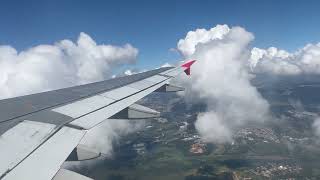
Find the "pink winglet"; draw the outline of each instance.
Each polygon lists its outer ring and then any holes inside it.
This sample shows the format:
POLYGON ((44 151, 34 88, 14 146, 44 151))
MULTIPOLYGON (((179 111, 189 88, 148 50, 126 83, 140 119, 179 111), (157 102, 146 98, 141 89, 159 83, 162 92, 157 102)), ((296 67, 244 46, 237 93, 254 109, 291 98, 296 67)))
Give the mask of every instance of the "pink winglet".
POLYGON ((181 65, 181 67, 185 68, 184 72, 188 75, 192 74, 191 73, 191 65, 197 60, 191 60, 181 65))

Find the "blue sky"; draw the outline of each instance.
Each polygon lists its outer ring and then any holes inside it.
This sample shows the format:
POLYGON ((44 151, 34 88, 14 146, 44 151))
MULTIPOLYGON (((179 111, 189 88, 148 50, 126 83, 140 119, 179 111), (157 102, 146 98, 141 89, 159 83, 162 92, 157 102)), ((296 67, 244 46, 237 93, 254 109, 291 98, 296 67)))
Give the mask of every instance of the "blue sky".
POLYGON ((210 28, 218 24, 227 24, 231 26, 239 25, 256 35, 253 45, 262 48, 273 46, 291 51, 302 47, 307 43, 315 43, 320 41, 320 1, 303 0, 273 0, 220 0, 201 0, 197 1, 187 0, 182 1, 164 0, 158 1, 126 0, 105 1, 81 0, 38 0, 19 1, 15 0, 1 0, 0 11, 0 45, 10 45, 20 50, 39 44, 51 44, 59 40, 66 39, 76 40, 80 32, 86 32, 98 43, 121 45, 127 42, 139 49, 139 67, 149 69, 179 58, 177 54, 168 50, 175 47, 179 39, 184 38, 187 32, 199 28, 210 28))

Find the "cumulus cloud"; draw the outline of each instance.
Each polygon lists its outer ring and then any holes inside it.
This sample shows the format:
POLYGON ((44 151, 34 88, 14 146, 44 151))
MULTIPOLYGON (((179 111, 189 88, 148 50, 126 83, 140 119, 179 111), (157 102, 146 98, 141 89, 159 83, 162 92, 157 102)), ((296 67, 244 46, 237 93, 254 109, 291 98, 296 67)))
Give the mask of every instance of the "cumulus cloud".
MULTIPOLYGON (((138 54, 138 50, 131 45, 127 44, 120 46, 98 44, 87 34, 81 32, 76 42, 69 40, 63 40, 51 45, 39 45, 19 52, 11 46, 5 45, 0 45, 0 99, 44 91, 98 81, 110 78, 115 68, 122 65, 134 63, 138 54)), ((114 121, 110 120, 95 128, 89 131, 83 141, 83 143, 96 149, 108 155, 112 154, 112 144, 118 140, 120 136, 125 135, 136 130, 140 127, 138 123, 123 121, 114 121)), ((128 72, 125 74, 132 74, 132 72, 128 72)))
POLYGON ((111 78, 121 77, 126 76, 134 75, 135 74, 142 73, 147 71, 149 70, 143 69, 142 70, 137 68, 132 68, 134 69, 127 69, 117 74, 112 75, 111 78))
POLYGON ((316 44, 309 44, 293 53, 290 53, 284 50, 280 50, 274 47, 269 48, 265 50, 266 49, 253 48, 251 51, 251 56, 249 62, 251 69, 253 73, 263 73, 275 75, 316 75, 320 74, 320 43, 316 44))
POLYGON ((108 119, 110 120, 105 121, 98 126, 88 132, 85 137, 82 141, 81 143, 82 143, 100 152, 101 152, 106 156, 111 156, 113 151, 113 144, 118 142, 121 137, 130 133, 132 133, 143 128, 145 124, 145 122, 141 120, 136 121, 132 120, 131 120, 130 120, 108 119))
POLYGON ((173 67, 173 65, 168 63, 168 62, 164 64, 160 67, 173 67))
POLYGON ((81 32, 76 43, 75 43, 70 40, 63 40, 51 45, 39 45, 19 52, 11 46, 4 45, 0 46, 0 87, 0 99, 6 98, 65 87, 102 80, 111 77, 112 69, 123 64, 126 64, 135 62, 138 50, 129 44, 123 46, 103 45, 99 45, 88 35, 81 32))
POLYGON ((131 70, 129 69, 125 71, 124 74, 127 75, 133 75, 135 73, 131 70))
POLYGON ((208 111, 208 112, 201 114, 199 114, 196 122, 196 126, 197 130, 202 134, 203 139, 209 142, 215 142, 222 143, 227 141, 228 142, 232 141, 232 131, 228 124, 224 122, 224 118, 220 116, 223 115, 214 111, 208 111))
POLYGON ((112 157, 114 154, 114 145, 118 144, 121 138, 122 137, 129 134, 140 130, 146 127, 145 121, 139 120, 129 120, 131 121, 124 120, 114 119, 110 119, 103 122, 89 131, 87 133, 80 143, 86 146, 91 148, 96 151, 102 153, 102 156, 96 159, 89 160, 83 161, 75 161, 65 162, 62 167, 70 170, 84 174, 104 162, 105 159, 113 158, 112 157))
POLYGON ((249 44, 254 38, 253 34, 240 27, 234 27, 230 28, 226 25, 218 25, 210 30, 198 29, 187 33, 186 37, 178 42, 178 49, 186 59, 196 59, 197 61, 193 67, 191 77, 186 80, 182 80, 187 88, 186 97, 191 97, 199 100, 207 104, 207 111, 199 115, 195 124, 196 128, 205 140, 209 142, 224 142, 231 141, 233 132, 239 128, 251 122, 262 122, 268 118, 269 106, 268 102, 264 100, 256 89, 250 82, 249 68, 247 68, 248 61, 250 54, 249 44))
POLYGON ((312 126, 314 130, 315 136, 316 134, 319 138, 320 136, 320 117, 317 117, 314 121, 312 126))
POLYGON ((218 39, 222 39, 224 36, 224 35, 228 33, 230 29, 229 28, 227 25, 217 25, 217 26, 210 29, 211 30, 202 29, 198 29, 194 31, 189 31, 184 39, 179 40, 178 45, 177 43, 177 48, 181 53, 181 54, 185 56, 189 56, 193 54, 195 52, 197 44, 206 43, 212 40, 218 39))
MULTIPOLYGON (((240 27, 233 27, 231 28, 226 25, 218 25, 208 30, 204 29, 198 29, 188 32, 185 38, 180 40, 177 45, 178 51, 182 54, 185 59, 194 59, 198 60, 193 67, 191 79, 185 80, 186 78, 182 76, 182 81, 188 87, 186 91, 186 97, 194 102, 203 102, 207 104, 208 111, 199 115, 195 125, 197 129, 204 139, 210 142, 222 142, 231 141, 233 132, 237 129, 251 122, 260 122, 269 119, 269 105, 267 101, 263 99, 255 87, 251 84, 250 79, 254 78, 254 74, 265 74, 275 76, 291 76, 296 77, 301 76, 316 75, 320 75, 320 43, 314 44, 308 44, 302 48, 292 53, 275 47, 271 47, 266 49, 256 48, 250 48, 249 44, 254 40, 253 34, 240 27)), ((320 135, 320 120, 315 120, 314 125, 315 132, 320 135)))

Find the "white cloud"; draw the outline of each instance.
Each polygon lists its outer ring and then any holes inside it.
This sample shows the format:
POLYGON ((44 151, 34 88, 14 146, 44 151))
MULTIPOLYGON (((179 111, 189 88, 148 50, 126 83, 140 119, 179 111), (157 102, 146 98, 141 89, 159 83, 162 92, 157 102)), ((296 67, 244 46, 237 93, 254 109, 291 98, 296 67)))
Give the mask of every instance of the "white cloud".
POLYGON ((218 116, 222 115, 215 112, 209 112, 211 111, 202 114, 199 114, 197 120, 195 124, 196 129, 201 133, 203 139, 208 142, 215 142, 222 143, 226 141, 230 142, 231 140, 232 142, 232 134, 231 130, 226 123, 223 122, 224 118, 218 116))
POLYGON ((180 39, 178 43, 177 48, 184 56, 189 56, 193 54, 195 52, 197 44, 206 43, 212 40, 218 39, 222 39, 224 36, 224 35, 228 33, 230 29, 229 28, 227 25, 217 25, 217 26, 210 29, 211 30, 201 29, 197 29, 194 31, 189 31, 184 39, 180 39))
POLYGON ((267 50, 261 49, 254 47, 251 51, 251 56, 249 60, 250 62, 250 67, 253 69, 257 64, 261 58, 266 57, 271 59, 276 58, 280 59, 278 60, 287 59, 290 55, 291 54, 283 50, 278 50, 277 48, 273 47, 268 48, 267 50))
MULTIPOLYGON (((99 45, 88 35, 81 32, 76 43, 69 40, 63 40, 52 45, 39 45, 19 52, 11 46, 0 46, 0 99, 54 89, 102 80, 110 77, 114 68, 121 65, 135 62, 138 52, 138 50, 129 44, 123 46, 103 45, 99 45)), ((124 121, 105 121, 101 126, 89 131, 85 139, 87 145, 91 146, 109 155, 112 153, 112 143, 118 140, 120 136, 125 135, 136 130, 138 127, 135 123, 124 121)))
POLYGON ((137 49, 128 44, 121 47, 110 45, 97 45, 95 41, 88 35, 84 33, 80 33, 79 37, 76 43, 75 43, 70 40, 63 40, 52 45, 39 45, 19 52, 10 46, 0 46, 0 87, 0 99, 49 90, 96 81, 102 80, 111 76, 112 69, 120 65, 134 62, 138 53, 137 49))
POLYGON ((84 172, 91 169, 96 167, 99 163, 103 163, 106 158, 112 158, 114 151, 114 145, 119 143, 119 140, 124 136, 142 129, 145 128, 145 121, 139 120, 128 120, 110 119, 103 122, 97 126, 87 132, 86 136, 82 139, 81 144, 85 144, 86 146, 91 148, 94 150, 103 154, 101 158, 91 160, 81 161, 68 161, 63 164, 63 168, 73 170, 84 172))
POLYGON ((123 73, 126 75, 133 75, 135 73, 131 71, 133 70, 127 70, 123 73))
POLYGON ((253 48, 251 51, 251 58, 249 59, 251 68, 254 73, 266 73, 276 75, 301 75, 320 74, 320 43, 316 44, 308 44, 304 47, 293 53, 289 53, 283 50, 279 50, 276 48, 272 47, 266 50, 257 48, 253 48))
POLYGON ((121 77, 126 76, 132 75, 145 72, 149 70, 144 69, 140 70, 142 69, 132 68, 134 69, 127 69, 123 71, 122 72, 115 75, 112 75, 111 78, 121 77))
MULTIPOLYGON (((273 47, 266 49, 254 48, 250 49, 248 45, 254 40, 253 34, 240 27, 234 27, 230 28, 226 25, 218 25, 208 30, 202 29, 188 32, 184 39, 178 41, 177 48, 185 59, 194 59, 199 60, 193 65, 191 78, 181 77, 183 82, 188 88, 186 89, 185 96, 195 102, 201 101, 206 103, 208 108, 206 112, 199 115, 195 125, 197 129, 204 139, 211 142, 220 142, 231 141, 234 130, 251 122, 260 122, 269 119, 269 104, 250 83, 250 79, 256 74, 263 73, 277 76, 280 75, 292 76, 311 75, 316 75, 320 74, 320 43, 314 44, 309 44, 293 53, 273 47)), ((316 133, 320 135, 320 120, 315 120, 314 127, 316 133)))
POLYGON ((196 123, 196 128, 205 140, 212 142, 220 142, 231 141, 233 132, 238 128, 243 126, 251 122, 262 122, 268 118, 269 105, 267 101, 263 99, 255 87, 250 84, 250 77, 247 66, 250 55, 250 51, 248 45, 254 38, 254 36, 241 27, 236 27, 230 28, 226 25, 219 25, 209 30, 199 29, 194 31, 188 32, 186 38, 179 41, 178 46, 179 51, 183 54, 186 59, 196 59, 197 61, 192 68, 192 74, 190 78, 183 77, 183 81, 187 87, 186 95, 184 96, 200 100, 206 103, 208 108, 206 112, 198 116, 196 123))
POLYGON ((314 121, 312 126, 314 130, 315 136, 316 134, 319 138, 320 136, 320 117, 317 117, 314 121))
POLYGON ((86 144, 86 145, 95 149, 107 156, 112 156, 113 150, 113 144, 118 142, 121 136, 127 135, 143 128, 145 124, 145 122, 141 120, 136 121, 132 120, 131 120, 130 120, 108 119, 110 120, 105 121, 98 126, 88 132, 85 137, 82 141, 81 143, 86 144))
POLYGON ((168 63, 168 62, 164 64, 160 67, 173 67, 173 65, 168 63))

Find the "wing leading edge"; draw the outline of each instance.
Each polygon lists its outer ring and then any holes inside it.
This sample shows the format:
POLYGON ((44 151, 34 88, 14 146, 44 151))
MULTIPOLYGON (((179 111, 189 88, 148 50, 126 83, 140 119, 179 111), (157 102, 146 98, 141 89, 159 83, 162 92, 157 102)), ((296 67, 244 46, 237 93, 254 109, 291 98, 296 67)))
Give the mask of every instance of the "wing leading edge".
POLYGON ((138 74, 90 84, 15 98, 0 101, 0 110, 1 114, 0 119, 0 179, 52 179, 56 178, 63 179, 63 174, 70 179, 70 173, 59 168, 62 164, 80 143, 86 132, 107 119, 118 117, 133 118, 140 118, 157 117, 159 113, 148 108, 133 104, 154 91, 180 91, 181 88, 169 85, 170 78, 171 79, 184 71, 188 76, 190 73, 190 66, 194 62, 190 61, 179 67, 173 68, 162 68, 138 74))

